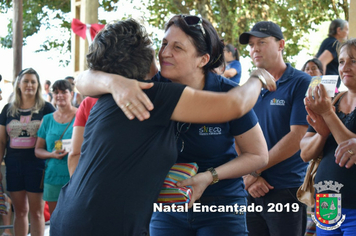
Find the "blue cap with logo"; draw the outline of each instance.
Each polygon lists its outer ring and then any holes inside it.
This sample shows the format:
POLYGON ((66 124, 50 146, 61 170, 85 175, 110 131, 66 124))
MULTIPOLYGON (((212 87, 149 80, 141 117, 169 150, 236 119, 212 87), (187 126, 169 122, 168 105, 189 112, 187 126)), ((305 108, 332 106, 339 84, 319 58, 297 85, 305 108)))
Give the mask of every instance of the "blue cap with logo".
POLYGON ((239 41, 242 44, 248 44, 249 40, 250 35, 260 38, 271 37, 269 36, 275 37, 280 40, 280 39, 284 39, 283 34, 280 27, 276 24, 270 21, 263 21, 256 23, 251 30, 251 31, 240 34, 239 41))

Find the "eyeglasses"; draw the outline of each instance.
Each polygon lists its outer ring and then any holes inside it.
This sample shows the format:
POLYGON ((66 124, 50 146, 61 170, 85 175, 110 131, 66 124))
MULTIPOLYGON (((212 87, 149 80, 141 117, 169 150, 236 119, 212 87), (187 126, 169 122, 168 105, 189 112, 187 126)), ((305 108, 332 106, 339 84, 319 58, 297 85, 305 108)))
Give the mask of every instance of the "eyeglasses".
POLYGON ((180 138, 180 134, 186 133, 189 129, 191 125, 191 123, 183 123, 177 122, 177 130, 176 137, 176 141, 177 143, 178 139, 181 139, 182 143, 180 152, 183 152, 185 143, 183 139, 181 138, 180 138))
POLYGON ((202 32, 204 37, 206 36, 205 30, 202 24, 203 21, 202 18, 195 16, 191 16, 181 15, 181 16, 184 20, 187 25, 190 26, 195 27, 199 27, 202 32))

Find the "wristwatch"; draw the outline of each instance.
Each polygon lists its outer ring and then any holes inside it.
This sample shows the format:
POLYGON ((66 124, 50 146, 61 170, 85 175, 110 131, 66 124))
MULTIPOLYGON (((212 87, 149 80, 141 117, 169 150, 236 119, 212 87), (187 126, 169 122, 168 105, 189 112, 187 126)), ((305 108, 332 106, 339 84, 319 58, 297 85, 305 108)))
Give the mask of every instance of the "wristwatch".
POLYGON ((217 174, 216 170, 212 167, 210 168, 208 168, 207 171, 210 171, 213 177, 213 180, 210 185, 212 185, 218 182, 219 182, 218 174, 217 174))
POLYGON ((257 178, 258 177, 262 174, 260 173, 256 173, 258 172, 254 171, 251 173, 249 174, 252 175, 252 176, 257 178))

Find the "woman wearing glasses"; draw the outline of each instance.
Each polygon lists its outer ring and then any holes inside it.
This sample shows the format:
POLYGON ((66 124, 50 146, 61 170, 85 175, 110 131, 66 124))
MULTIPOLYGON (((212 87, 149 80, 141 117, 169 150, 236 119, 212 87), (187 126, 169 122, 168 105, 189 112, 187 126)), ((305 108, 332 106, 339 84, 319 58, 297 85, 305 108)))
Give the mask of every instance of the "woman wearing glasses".
MULTIPOLYGON (((224 123, 216 124, 209 122, 197 124, 201 119, 190 123, 176 122, 175 129, 178 152, 178 162, 197 162, 200 173, 188 181, 180 183, 180 185, 192 185, 194 190, 190 206, 196 201, 205 205, 246 205, 244 185, 241 177, 267 164, 267 153, 266 144, 254 113, 251 111, 239 119, 224 123), (238 157, 235 148, 235 141, 241 153, 238 157)), ((190 86, 195 89, 218 92, 225 92, 235 87, 235 83, 211 72, 222 64, 224 60, 223 51, 224 47, 212 25, 207 21, 198 17, 177 15, 172 18, 167 24, 159 55, 161 70, 152 80, 157 81, 170 81, 190 86)), ((191 208, 188 212, 154 213, 151 222, 150 235, 193 235, 197 234, 208 235, 247 235, 245 214, 236 214, 236 212, 218 213, 193 212, 191 208)), ((113 89, 119 91, 126 82, 122 77, 97 71, 88 71, 77 81, 77 88, 85 95, 98 95, 102 93, 112 93, 120 106, 128 117, 132 119, 132 114, 136 114, 140 120, 148 117, 147 113, 142 112, 142 104, 150 107, 142 94, 126 97, 126 101, 120 101, 120 95, 110 90, 113 89)), ((180 112, 187 114, 191 112, 189 105, 180 112)), ((230 109, 243 109, 244 102, 240 102, 238 107, 231 107, 230 109)), ((254 98, 254 94, 245 93, 245 98, 250 96, 254 98)), ((225 113, 213 113, 219 116, 225 113)), ((202 118, 206 115, 200 114, 202 118)))

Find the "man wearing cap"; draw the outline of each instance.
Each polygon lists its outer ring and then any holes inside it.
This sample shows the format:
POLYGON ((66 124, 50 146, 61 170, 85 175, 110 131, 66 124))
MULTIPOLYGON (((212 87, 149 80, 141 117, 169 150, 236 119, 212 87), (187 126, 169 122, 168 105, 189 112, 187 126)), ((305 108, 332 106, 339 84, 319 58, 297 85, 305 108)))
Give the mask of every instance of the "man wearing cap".
POLYGON ((267 166, 244 177, 245 187, 249 193, 248 204, 260 205, 264 208, 262 212, 247 211, 247 224, 250 236, 303 236, 306 226, 306 206, 296 199, 296 191, 303 181, 307 165, 300 157, 300 148, 299 144, 307 129, 306 112, 303 102, 304 97, 311 79, 309 75, 294 68, 283 60, 283 53, 285 42, 281 29, 276 23, 264 21, 254 25, 251 31, 241 34, 239 40, 241 44, 248 44, 250 48, 250 55, 256 67, 266 69, 276 79, 277 89, 274 93, 263 89, 254 108, 266 140, 269 151, 269 161, 267 166))

